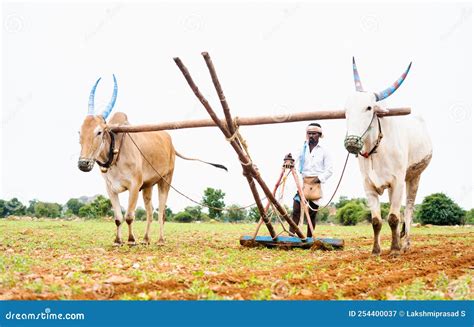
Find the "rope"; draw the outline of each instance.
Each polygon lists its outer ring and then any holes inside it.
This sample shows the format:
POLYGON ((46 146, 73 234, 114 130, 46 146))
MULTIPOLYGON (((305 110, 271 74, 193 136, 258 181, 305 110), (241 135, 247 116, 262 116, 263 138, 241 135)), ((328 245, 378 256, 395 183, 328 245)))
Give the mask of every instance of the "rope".
MULTIPOLYGON (((246 209, 255 205, 255 202, 246 206, 241 207, 237 208, 228 208, 230 207, 221 208, 210 206, 203 203, 195 200, 180 191, 176 188, 164 178, 150 162, 145 156, 139 147, 129 133, 126 133, 139 152, 143 158, 157 174, 171 188, 180 195, 184 197, 190 201, 200 206, 219 211, 233 211, 246 209)), ((235 133, 229 138, 225 138, 228 140, 237 137, 241 143, 250 161, 248 165, 252 163, 248 150, 248 147, 246 142, 241 135, 239 131, 239 127, 236 121, 238 117, 235 117, 233 120, 235 127, 235 133)), ((330 204, 336 193, 339 187, 346 168, 350 152, 348 152, 341 175, 335 190, 327 204, 321 209, 326 208, 330 204)), ((285 232, 291 233, 287 231, 279 215, 277 215, 279 220, 282 225, 285 232)), ((287 174, 282 180, 279 185, 285 185, 287 174)), ((313 211, 318 211, 319 209, 314 210, 308 204, 308 208, 313 211)), ((272 209, 272 216, 276 212, 275 208, 272 209)), ((280 198, 283 198, 284 187, 282 191, 280 198)), ((268 198, 265 196, 260 199, 262 201, 268 198)))
MULTIPOLYGON (((207 205, 201 202, 195 200, 180 191, 176 188, 164 178, 150 162, 145 156, 141 150, 130 135, 126 132, 127 135, 138 150, 143 158, 160 177, 167 184, 176 192, 190 201, 200 206, 204 207, 218 211, 234 211, 246 209, 255 205, 257 203, 255 202, 249 205, 237 208, 232 208, 228 207, 220 208, 207 205)), ((267 198, 266 196, 259 199, 262 201, 266 199, 267 198)))
POLYGON ((318 212, 317 211, 320 209, 323 209, 327 207, 330 204, 334 197, 339 187, 343 177, 347 164, 350 153, 348 151, 346 158, 342 172, 339 180, 335 190, 332 195, 330 199, 324 207, 316 209, 311 208, 311 206, 306 202, 307 207, 308 205, 309 210, 318 212))
POLYGON ((238 118, 237 116, 233 118, 232 122, 234 130, 234 133, 228 139, 226 136, 226 140, 230 143, 236 139, 236 137, 242 147, 250 162, 246 163, 241 162, 241 164, 245 166, 249 166, 253 164, 253 162, 250 155, 247 142, 243 137, 240 132, 239 127, 240 129, 240 125, 238 125, 238 118))

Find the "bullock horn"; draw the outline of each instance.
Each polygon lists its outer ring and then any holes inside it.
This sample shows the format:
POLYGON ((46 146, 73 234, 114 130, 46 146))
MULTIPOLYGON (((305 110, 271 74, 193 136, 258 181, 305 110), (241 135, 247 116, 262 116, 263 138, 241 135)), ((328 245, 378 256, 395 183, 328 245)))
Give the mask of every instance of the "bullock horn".
POLYGON ((94 115, 94 102, 95 92, 98 84, 101 79, 100 77, 96 82, 91 91, 89 98, 88 111, 88 115, 94 115))
POLYGON ((117 96, 117 92, 118 88, 116 79, 115 75, 113 75, 114 83, 114 88, 111 100, 110 101, 106 108, 104 110, 102 114, 102 115, 105 121, 106 120, 113 108, 115 104, 117 96))
POLYGON ((378 101, 380 101, 386 98, 395 92, 403 82, 405 79, 411 67, 412 64, 411 61, 408 67, 398 80, 396 80, 394 84, 388 88, 380 92, 375 93, 376 99, 378 101))
POLYGON ((359 75, 355 61, 355 59, 353 56, 353 71, 354 79, 356 90, 356 91, 361 92, 363 92, 364 91, 361 83, 359 75))

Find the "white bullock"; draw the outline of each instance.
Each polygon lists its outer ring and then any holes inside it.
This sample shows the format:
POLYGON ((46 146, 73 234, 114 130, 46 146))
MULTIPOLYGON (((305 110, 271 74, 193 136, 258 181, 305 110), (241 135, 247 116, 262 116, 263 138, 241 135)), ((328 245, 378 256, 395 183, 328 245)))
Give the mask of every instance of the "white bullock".
POLYGON ((426 127, 422 118, 413 116, 379 117, 376 113, 388 111, 383 107, 380 101, 391 95, 403 82, 411 67, 411 62, 405 72, 392 86, 381 92, 365 92, 362 87, 356 65, 353 58, 353 70, 356 92, 348 97, 345 106, 345 110, 347 125, 347 134, 345 140, 345 147, 350 152, 356 154, 363 179, 365 192, 371 212, 374 235, 373 254, 377 255, 381 254, 380 239, 380 233, 382 225, 379 197, 388 188, 390 207, 388 222, 392 232, 391 255, 397 255, 408 250, 410 246, 410 229, 415 201, 421 174, 428 165, 432 156, 432 144, 426 127), (406 189, 406 204, 402 229, 399 232, 400 214, 404 189, 406 189))

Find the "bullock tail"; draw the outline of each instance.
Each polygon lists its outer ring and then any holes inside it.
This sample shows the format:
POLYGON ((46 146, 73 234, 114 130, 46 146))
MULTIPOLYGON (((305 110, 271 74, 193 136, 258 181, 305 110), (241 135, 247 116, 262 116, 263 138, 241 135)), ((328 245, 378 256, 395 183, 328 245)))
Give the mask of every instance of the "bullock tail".
POLYGON ((184 156, 175 150, 176 155, 181 158, 185 160, 199 161, 200 162, 211 165, 217 168, 223 169, 227 171, 229 170, 223 165, 214 163, 207 162, 200 159, 193 158, 189 158, 184 156))

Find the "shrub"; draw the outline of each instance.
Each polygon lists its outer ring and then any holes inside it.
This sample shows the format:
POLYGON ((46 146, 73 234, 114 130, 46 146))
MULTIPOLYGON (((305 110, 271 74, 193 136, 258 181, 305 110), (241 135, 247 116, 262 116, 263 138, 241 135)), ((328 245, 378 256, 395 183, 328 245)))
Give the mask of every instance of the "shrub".
POLYGON ((317 218, 319 222, 328 222, 329 220, 330 215, 329 208, 325 207, 327 208, 322 208, 318 210, 317 218))
POLYGON ((366 210, 362 203, 354 202, 347 203, 341 208, 337 212, 336 217, 339 222, 344 225, 356 225, 358 222, 363 221, 366 216, 366 210))
POLYGON ((146 220, 146 210, 140 207, 138 207, 135 212, 135 220, 140 221, 142 221, 146 220))
POLYGON ((423 224, 444 225, 450 225, 463 224, 464 222, 465 213, 463 209, 451 199, 443 193, 435 193, 424 198, 419 210, 416 213, 417 217, 423 224))
POLYGON ((470 209, 472 210, 466 211, 465 219, 465 223, 468 224, 474 224, 474 209, 470 209))
POLYGON ((176 222, 185 223, 189 223, 193 221, 193 216, 188 212, 184 211, 177 213, 174 217, 174 221, 176 222))
POLYGON ((247 219, 247 210, 240 208, 241 206, 237 204, 232 204, 234 205, 230 205, 226 211, 226 217, 229 222, 239 222, 243 221, 247 219))
POLYGON ((196 221, 200 221, 202 217, 202 207, 200 206, 189 206, 185 208, 184 211, 188 213, 192 216, 193 219, 191 220, 196 221))
POLYGON ((87 219, 93 219, 97 218, 95 209, 90 203, 83 206, 79 209, 79 217, 81 217, 87 219))

